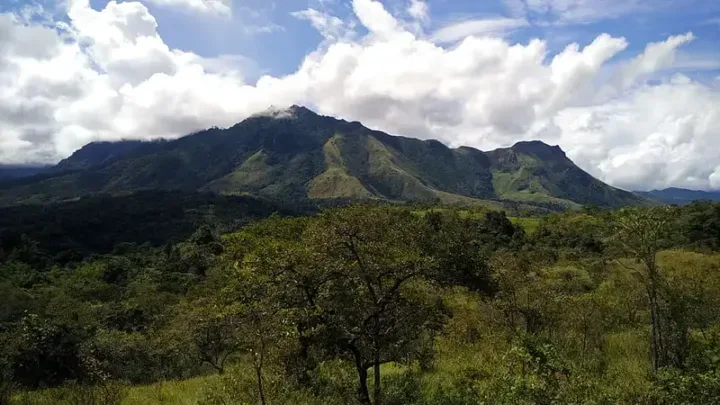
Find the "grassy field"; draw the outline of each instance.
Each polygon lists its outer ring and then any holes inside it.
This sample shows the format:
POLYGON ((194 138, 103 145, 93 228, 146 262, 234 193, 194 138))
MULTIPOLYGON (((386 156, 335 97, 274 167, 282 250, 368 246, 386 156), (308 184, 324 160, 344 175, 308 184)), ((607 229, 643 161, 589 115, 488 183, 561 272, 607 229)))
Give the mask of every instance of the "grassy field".
MULTIPOLYGON (((497 395, 504 395, 504 386, 513 381, 518 363, 512 348, 501 336, 486 332, 476 343, 462 343, 458 336, 438 340, 438 356, 431 370, 421 372, 418 366, 389 364, 384 366, 382 372, 386 404, 421 404, 425 405, 510 403, 504 400, 496 402, 497 395)), ((146 386, 138 386, 120 389, 122 400, 114 402, 101 395, 79 395, 67 389, 53 389, 18 396, 10 403, 20 405, 232 405, 257 403, 252 370, 236 366, 223 375, 213 375, 180 381, 166 381, 146 386)), ((648 385, 649 365, 646 359, 647 347, 644 342, 645 331, 640 330, 615 334, 608 337, 607 349, 612 360, 607 366, 608 372, 604 378, 594 382, 623 395, 643 395, 648 385)), ((351 370, 337 364, 327 364, 324 377, 315 393, 283 389, 281 378, 269 376, 266 384, 270 387, 278 387, 269 393, 268 403, 294 405, 341 405, 354 403, 354 375, 351 370)), ((464 294, 453 296, 455 311, 466 312, 447 327, 458 334, 466 334, 473 327, 466 323, 483 317, 477 310, 475 300, 464 294)))
MULTIPOLYGON (((517 351, 502 330, 491 328, 497 309, 474 294, 461 290, 447 293, 445 300, 454 315, 436 342, 436 357, 430 368, 423 370, 417 364, 405 365, 391 363, 382 367, 385 404, 443 405, 448 404, 513 404, 513 390, 522 389, 546 390, 544 381, 536 375, 530 374, 523 380, 518 380, 521 368, 525 367, 524 354, 517 351)), ((78 389, 52 389, 16 396, 11 403, 19 405, 224 405, 256 404, 257 393, 253 370, 246 364, 236 364, 222 375, 215 374, 181 381, 165 381, 150 385, 119 388, 110 385, 110 395, 103 398, 103 389, 94 388, 101 393, 77 395, 78 389), (97 398, 92 403, 88 398, 97 398)), ((647 357, 647 329, 640 327, 608 334, 603 349, 604 372, 598 374, 593 362, 582 364, 559 382, 565 390, 578 389, 578 399, 596 387, 603 387, 604 396, 639 398, 646 394, 649 386, 650 366, 647 357)), ((350 366, 338 362, 328 362, 319 368, 316 387, 312 393, 291 388, 285 384, 280 370, 268 372, 265 382, 268 392, 268 404, 342 405, 355 403, 354 390, 356 376, 350 366)), ((585 404, 605 403, 592 401, 585 404)), ((537 402, 521 402, 529 405, 537 402)))

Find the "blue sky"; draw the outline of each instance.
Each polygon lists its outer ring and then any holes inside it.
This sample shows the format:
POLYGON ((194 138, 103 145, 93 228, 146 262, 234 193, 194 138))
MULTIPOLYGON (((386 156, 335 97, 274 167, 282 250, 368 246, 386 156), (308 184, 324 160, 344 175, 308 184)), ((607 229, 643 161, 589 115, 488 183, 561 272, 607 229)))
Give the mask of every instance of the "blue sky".
POLYGON ((486 150, 533 138, 561 146, 578 165, 603 181, 622 188, 644 190, 671 186, 720 190, 720 0, 151 0, 4 0, 0 8, 0 163, 52 163, 95 140, 174 138, 212 126, 228 127, 271 106, 306 105, 324 114, 358 121, 391 134, 439 140, 451 146, 467 145, 486 150))
MULTIPOLYGON (((346 0, 325 1, 289 0, 232 0, 233 15, 229 18, 199 13, 193 10, 160 6, 150 3, 146 4, 158 22, 158 31, 169 46, 189 51, 208 57, 231 54, 241 55, 253 61, 260 72, 276 75, 282 75, 294 72, 305 55, 317 48, 323 38, 307 22, 294 17, 291 13, 313 7, 344 19, 353 20, 351 3, 346 0)), ((510 31, 506 36, 510 41, 525 43, 534 37, 547 40, 551 51, 558 52, 571 42, 588 44, 600 33, 626 37, 630 46, 617 57, 628 57, 642 50, 648 42, 662 41, 666 36, 692 31, 697 39, 682 50, 693 60, 716 60, 720 67, 720 0, 653 0, 639 6, 607 13, 596 13, 593 8, 604 8, 596 1, 578 2, 597 5, 588 6, 587 17, 562 21, 562 14, 551 10, 546 12, 529 11, 524 15, 530 25, 510 31)), ((504 0, 429 0, 431 22, 423 29, 429 33, 446 26, 469 20, 519 17, 504 0)), ((406 3, 399 0, 385 0, 386 8, 402 14, 406 3)), ((92 7, 99 10, 105 7, 107 0, 91 0, 92 7)), ((633 0, 618 2, 610 0, 611 5, 633 3, 633 0)), ((700 69, 696 74, 707 75, 706 69, 700 69)))
MULTIPOLYGON (((579 16, 563 17, 572 11, 532 8, 526 4, 524 13, 519 12, 511 5, 525 0, 428 0, 431 20, 423 29, 427 34, 447 26, 470 20, 505 18, 524 18, 529 24, 506 32, 505 37, 512 42, 525 43, 534 37, 547 40, 551 52, 558 52, 571 42, 586 44, 602 33, 625 37, 630 44, 617 58, 629 57, 644 48, 647 43, 661 41, 667 36, 692 31, 697 38, 683 49, 683 54, 694 61, 714 61, 720 67, 720 0, 610 0, 606 2, 595 0, 557 0, 556 3, 576 4, 579 16)), ((294 72, 305 55, 317 48, 323 39, 308 22, 294 17, 291 13, 311 8, 320 10, 348 21, 355 20, 350 0, 227 0, 232 10, 231 16, 200 12, 188 7, 171 7, 150 1, 144 2, 157 21, 159 33, 170 47, 190 51, 205 57, 215 57, 221 55, 241 55, 252 63, 256 74, 284 75, 294 72)), ((13 11, 39 2, 31 0, 10 0, 0 5, 1 11, 13 11)), ((402 16, 408 3, 403 0, 383 0, 387 9, 402 16)), ((109 0, 90 0, 91 7, 100 11, 108 4, 109 0)), ((713 77, 706 67, 693 73, 700 77, 713 77)), ((42 0, 47 9, 57 6, 56 0, 42 0)), ((553 3, 551 0, 535 0, 541 3, 553 3)))

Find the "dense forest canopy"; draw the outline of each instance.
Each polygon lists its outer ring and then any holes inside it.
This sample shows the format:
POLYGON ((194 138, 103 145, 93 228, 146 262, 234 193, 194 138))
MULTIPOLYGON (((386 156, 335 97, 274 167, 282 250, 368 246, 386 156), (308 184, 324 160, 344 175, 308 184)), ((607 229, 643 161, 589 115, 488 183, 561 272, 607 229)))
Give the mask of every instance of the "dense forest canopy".
POLYGON ((711 404, 720 401, 720 221, 720 204, 699 202, 683 207, 628 208, 612 211, 589 209, 532 218, 508 217, 504 212, 480 208, 365 206, 323 209, 321 213, 288 211, 254 199, 219 199, 215 196, 150 193, 105 200, 89 199, 57 206, 6 208, 0 222, 0 404, 130 404, 173 403, 222 404, 486 404, 711 404))

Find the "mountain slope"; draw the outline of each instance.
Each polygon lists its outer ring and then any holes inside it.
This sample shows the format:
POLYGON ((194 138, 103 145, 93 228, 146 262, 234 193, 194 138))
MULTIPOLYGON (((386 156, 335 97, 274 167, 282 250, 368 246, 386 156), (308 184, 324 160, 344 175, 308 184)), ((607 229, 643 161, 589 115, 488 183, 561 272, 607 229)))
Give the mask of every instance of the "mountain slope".
POLYGON ((142 141, 123 140, 118 142, 93 142, 83 147, 68 158, 61 161, 55 166, 55 170, 60 171, 82 170, 97 166, 109 161, 143 144, 142 141))
POLYGON ((575 165, 558 146, 550 146, 538 141, 520 142, 510 148, 495 150, 487 153, 492 163, 493 185, 498 196, 506 199, 529 202, 544 202, 564 205, 569 208, 581 205, 593 205, 607 207, 615 207, 640 203, 639 198, 632 193, 611 187, 595 178, 575 165))
POLYGON ((0 164, 0 181, 23 178, 32 176, 43 172, 48 170, 50 168, 47 166, 23 165, 4 165, 0 164))
POLYGON ((539 142, 525 143, 487 153, 467 147, 452 149, 437 141, 393 136, 366 128, 360 124, 318 115, 303 107, 294 106, 286 110, 273 110, 250 118, 228 129, 213 128, 172 141, 103 143, 90 144, 59 164, 53 175, 0 186, 0 204, 29 203, 62 200, 95 193, 122 193, 150 190, 210 191, 223 194, 251 194, 273 199, 293 202, 315 199, 376 200, 421 202, 472 203, 499 199, 521 201, 560 207, 572 207, 582 204, 613 206, 642 203, 642 198, 606 185, 575 166, 560 149, 539 142))
POLYGON ((636 194, 668 204, 674 204, 683 205, 688 204, 694 201, 701 200, 720 201, 720 191, 706 191, 692 190, 677 188, 669 188, 661 190, 654 190, 647 192, 636 192, 636 194))

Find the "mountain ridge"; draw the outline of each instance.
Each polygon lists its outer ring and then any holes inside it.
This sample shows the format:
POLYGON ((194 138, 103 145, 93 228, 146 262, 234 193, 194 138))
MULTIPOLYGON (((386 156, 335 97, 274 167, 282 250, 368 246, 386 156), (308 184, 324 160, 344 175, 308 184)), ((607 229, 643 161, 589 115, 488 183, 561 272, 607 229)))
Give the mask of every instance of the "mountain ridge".
POLYGON ((658 190, 659 189, 643 192, 637 190, 636 194, 659 201, 664 203, 671 204, 685 205, 700 200, 720 201, 720 191, 707 191, 686 189, 674 187, 667 188, 658 190))
POLYGON ((485 152, 467 146, 451 148, 436 140, 425 140, 391 135, 367 128, 359 123, 319 115, 304 107, 294 106, 286 109, 275 108, 253 116, 227 129, 211 128, 173 140, 161 141, 123 141, 116 143, 97 142, 86 145, 56 166, 53 174, 0 189, 0 204, 44 202, 98 193, 123 193, 148 190, 210 191, 221 194, 250 194, 277 200, 298 201, 322 199, 377 200, 403 202, 423 202, 479 204, 491 201, 513 201, 557 209, 573 208, 588 204, 610 207, 643 203, 643 198, 604 184, 575 165, 558 146, 551 146, 539 141, 520 142, 511 147, 485 152))
POLYGON ((26 165, 19 164, 15 165, 11 164, 0 164, 0 181, 6 181, 30 177, 50 170, 53 166, 36 164, 24 164, 26 165))

